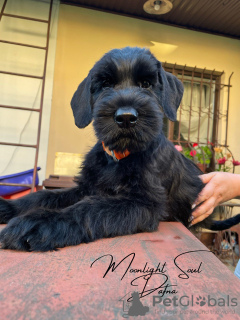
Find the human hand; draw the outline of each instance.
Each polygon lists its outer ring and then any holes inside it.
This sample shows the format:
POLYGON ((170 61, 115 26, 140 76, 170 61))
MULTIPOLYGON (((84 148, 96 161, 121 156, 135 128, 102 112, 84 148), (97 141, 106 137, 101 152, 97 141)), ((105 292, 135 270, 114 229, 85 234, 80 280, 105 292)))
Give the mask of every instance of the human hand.
POLYGON ((206 174, 199 176, 203 183, 206 184, 202 191, 201 191, 192 207, 193 209, 202 202, 202 204, 193 211, 191 225, 193 225, 207 218, 213 212, 214 208, 220 204, 237 196, 240 195, 240 175, 224 172, 211 172, 213 173, 206 174))

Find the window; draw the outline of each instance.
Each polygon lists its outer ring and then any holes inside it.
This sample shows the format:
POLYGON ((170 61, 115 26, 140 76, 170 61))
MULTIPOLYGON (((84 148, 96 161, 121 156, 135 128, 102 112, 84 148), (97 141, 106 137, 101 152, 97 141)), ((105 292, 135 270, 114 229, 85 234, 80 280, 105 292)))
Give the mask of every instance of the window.
MULTIPOLYGON (((177 113, 177 121, 173 123, 165 118, 164 121, 164 131, 169 140, 176 144, 187 146, 191 149, 196 142, 199 146, 213 145, 228 148, 227 141, 227 125, 229 104, 230 84, 230 75, 228 85, 222 84, 221 81, 224 72, 215 71, 178 65, 165 62, 162 67, 167 71, 177 76, 182 82, 184 86, 184 94, 177 113)), ((210 165, 214 171, 214 160, 210 165)), ((212 152, 214 153, 213 147, 212 152)))

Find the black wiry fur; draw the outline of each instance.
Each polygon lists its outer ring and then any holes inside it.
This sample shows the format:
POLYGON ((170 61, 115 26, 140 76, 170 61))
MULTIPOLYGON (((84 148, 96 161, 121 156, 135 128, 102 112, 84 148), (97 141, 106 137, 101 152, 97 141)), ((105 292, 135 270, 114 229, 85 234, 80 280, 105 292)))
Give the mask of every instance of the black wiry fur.
POLYGON ((232 217, 225 220, 215 221, 213 220, 208 227, 211 230, 216 231, 220 231, 228 229, 235 225, 240 223, 240 214, 236 214, 238 215, 232 217))
POLYGON ((78 186, 72 189, 52 191, 41 191, 13 201, 0 200, 0 223, 9 223, 0 235, 0 240, 3 248, 34 251, 47 251, 66 246, 89 242, 101 238, 118 236, 142 232, 150 232, 156 230, 160 221, 181 221, 186 227, 191 214, 191 206, 204 186, 198 176, 200 171, 191 161, 182 156, 164 136, 162 132, 162 120, 164 112, 170 120, 176 120, 176 112, 183 94, 182 84, 177 78, 163 70, 159 61, 146 49, 128 47, 121 50, 116 49, 109 52, 93 67, 88 76, 79 86, 71 102, 76 125, 81 128, 87 126, 92 119, 97 137, 99 141, 87 155, 82 170, 76 179, 78 186), (137 110, 138 118, 136 125, 128 129, 119 127, 113 119, 117 108, 129 106, 137 110), (129 156, 116 163, 103 149, 102 140, 110 150, 122 152, 127 148, 130 152, 129 156), (146 81, 151 85, 144 89, 146 81))

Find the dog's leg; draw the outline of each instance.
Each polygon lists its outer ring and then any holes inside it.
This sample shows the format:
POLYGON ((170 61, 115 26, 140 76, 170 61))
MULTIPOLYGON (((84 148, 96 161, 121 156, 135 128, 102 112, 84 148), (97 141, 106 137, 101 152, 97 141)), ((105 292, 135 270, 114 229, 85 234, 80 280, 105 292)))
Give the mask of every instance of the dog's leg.
POLYGON ((24 214, 36 208, 41 207, 48 209, 62 209, 75 203, 81 200, 83 196, 83 191, 78 187, 70 189, 61 189, 49 191, 50 190, 45 190, 30 194, 24 197, 14 200, 6 200, 0 197, 0 223, 7 223, 11 219, 16 216, 24 214))
POLYGON ((12 219, 4 230, 0 234, 0 240, 2 243, 2 248, 11 249, 35 251, 48 251, 67 246, 90 242, 101 238, 112 237, 140 232, 150 232, 156 230, 158 226, 159 220, 158 211, 164 218, 164 201, 160 204, 156 205, 149 203, 142 199, 133 199, 120 197, 109 197, 105 198, 98 196, 90 196, 75 204, 60 211, 38 209, 30 214, 20 216, 12 219))

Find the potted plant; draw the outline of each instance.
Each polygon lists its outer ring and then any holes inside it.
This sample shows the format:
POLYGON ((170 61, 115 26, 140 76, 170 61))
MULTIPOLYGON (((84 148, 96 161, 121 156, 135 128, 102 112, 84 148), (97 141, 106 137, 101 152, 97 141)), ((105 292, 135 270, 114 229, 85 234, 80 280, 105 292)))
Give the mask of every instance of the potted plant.
POLYGON ((193 143, 191 147, 187 146, 183 146, 183 147, 179 145, 175 145, 175 148, 179 151, 186 157, 191 160, 195 162, 202 172, 206 172, 205 171, 207 167, 210 163, 212 157, 212 153, 210 145, 210 143, 209 143, 206 145, 201 146, 197 143, 193 143))
POLYGON ((215 147, 214 149, 215 153, 216 165, 216 171, 221 171, 225 172, 234 171, 235 166, 239 166, 240 164, 240 162, 234 159, 232 155, 229 151, 225 152, 224 153, 223 148, 219 147, 215 147))

